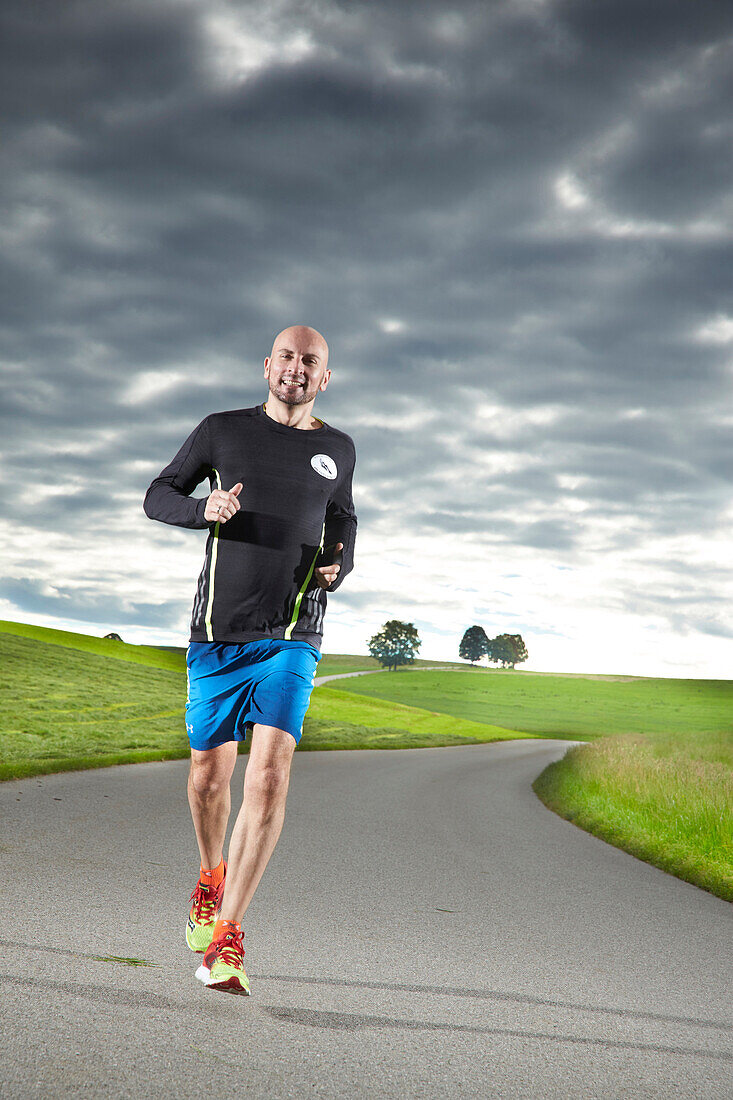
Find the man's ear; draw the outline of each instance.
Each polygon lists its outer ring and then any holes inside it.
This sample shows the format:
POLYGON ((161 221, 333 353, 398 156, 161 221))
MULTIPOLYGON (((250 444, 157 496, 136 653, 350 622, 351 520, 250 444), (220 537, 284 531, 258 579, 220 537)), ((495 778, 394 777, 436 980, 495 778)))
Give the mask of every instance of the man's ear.
POLYGON ((266 357, 264 361, 264 377, 267 378, 269 377, 269 367, 271 362, 270 357, 266 357))
POLYGON ((331 370, 327 368, 324 374, 324 377, 319 387, 320 391, 324 391, 327 387, 331 374, 331 370))

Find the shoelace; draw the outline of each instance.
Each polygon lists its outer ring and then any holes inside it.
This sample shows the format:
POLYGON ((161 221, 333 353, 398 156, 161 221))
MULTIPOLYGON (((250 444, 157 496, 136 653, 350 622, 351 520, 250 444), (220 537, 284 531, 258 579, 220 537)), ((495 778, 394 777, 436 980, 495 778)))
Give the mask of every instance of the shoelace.
POLYGON ((203 885, 199 880, 189 900, 193 903, 192 909, 194 917, 197 921, 208 923, 214 920, 219 899, 219 889, 212 886, 203 885))
POLYGON ((227 965, 238 966, 243 966, 244 949, 243 944, 243 934, 241 930, 238 932, 230 931, 223 937, 216 941, 216 954, 219 960, 224 961, 227 965))

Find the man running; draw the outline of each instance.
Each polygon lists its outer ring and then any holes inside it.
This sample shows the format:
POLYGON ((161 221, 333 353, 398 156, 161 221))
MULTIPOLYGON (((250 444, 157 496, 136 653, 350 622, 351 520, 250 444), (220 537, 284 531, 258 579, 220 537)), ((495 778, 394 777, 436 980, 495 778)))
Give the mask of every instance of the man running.
POLYGON ((190 435, 172 461, 150 485, 143 506, 148 517, 182 527, 209 530, 204 563, 194 600, 187 668, 186 726, 191 747, 188 796, 200 854, 200 878, 194 890, 186 934, 189 948, 205 955, 195 975, 209 987, 248 995, 241 922, 281 833, 293 753, 300 738, 320 652, 327 590, 334 591, 352 569, 356 526, 351 487, 356 452, 350 437, 311 415, 316 397, 329 383, 328 347, 322 335, 308 326, 293 326, 279 333, 263 366, 270 393, 264 405, 208 415, 190 435), (230 809, 230 781, 237 757, 237 745, 252 729, 243 800, 230 840, 228 863, 223 860, 223 846, 230 809), (193 489, 207 477, 211 490, 207 498, 190 498, 193 489))

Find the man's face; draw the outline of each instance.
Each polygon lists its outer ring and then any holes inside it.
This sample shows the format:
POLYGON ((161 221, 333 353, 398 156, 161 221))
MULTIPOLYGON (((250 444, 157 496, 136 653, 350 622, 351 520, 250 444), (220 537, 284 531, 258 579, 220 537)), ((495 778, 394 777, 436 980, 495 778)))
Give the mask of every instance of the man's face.
POLYGON ((276 338, 271 355, 265 361, 265 374, 271 394, 277 399, 290 406, 312 402, 320 390, 325 390, 331 373, 327 368, 328 352, 325 342, 310 330, 290 329, 282 333, 276 338))

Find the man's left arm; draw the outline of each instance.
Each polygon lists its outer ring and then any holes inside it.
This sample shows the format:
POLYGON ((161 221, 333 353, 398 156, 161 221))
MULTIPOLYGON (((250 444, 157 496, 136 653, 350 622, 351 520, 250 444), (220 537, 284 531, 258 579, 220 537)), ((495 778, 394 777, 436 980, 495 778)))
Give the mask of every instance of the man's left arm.
POLYGON ((324 549, 315 572, 317 583, 329 592, 333 592, 353 569, 354 561, 354 552, 357 524, 352 495, 352 483, 355 460, 355 455, 347 475, 340 479, 337 487, 326 508, 324 543, 324 549), (340 544, 340 561, 336 549, 340 544))

